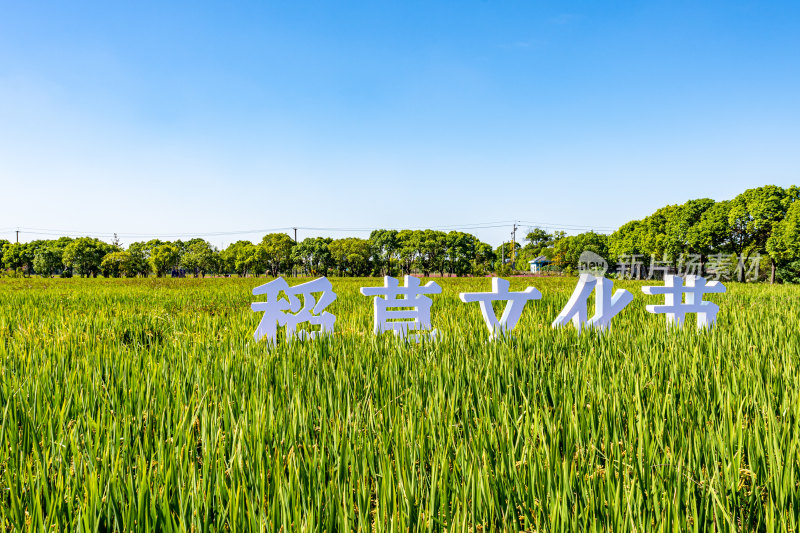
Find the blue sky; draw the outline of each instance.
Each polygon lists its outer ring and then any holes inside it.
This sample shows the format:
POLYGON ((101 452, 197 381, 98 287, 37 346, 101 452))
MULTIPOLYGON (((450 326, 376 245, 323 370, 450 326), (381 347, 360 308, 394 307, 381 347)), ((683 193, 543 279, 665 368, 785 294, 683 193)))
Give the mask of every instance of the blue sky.
MULTIPOLYGON (((217 247, 241 238, 258 240, 262 234, 233 234, 238 231, 287 227, 340 228, 495 226, 468 230, 494 245, 508 238, 512 219, 522 221, 522 232, 534 221, 568 229, 610 229, 666 205, 700 197, 727 199, 752 186, 800 184, 800 6, 790 2, 662 2, 374 2, 223 3, 2 2, 0 13, 0 238, 14 238, 14 228, 22 227, 21 240, 47 237, 46 233, 122 234, 124 243, 152 236, 206 235, 217 247)), ((366 236, 368 231, 300 230, 297 235, 366 236)))

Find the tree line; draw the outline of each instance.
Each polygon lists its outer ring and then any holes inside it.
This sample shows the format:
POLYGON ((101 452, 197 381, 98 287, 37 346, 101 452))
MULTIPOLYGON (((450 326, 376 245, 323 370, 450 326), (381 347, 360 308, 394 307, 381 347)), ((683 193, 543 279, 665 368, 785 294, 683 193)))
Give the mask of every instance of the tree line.
POLYGON ((668 205, 642 219, 627 222, 611 235, 589 232, 573 235, 534 228, 523 238, 524 244, 506 242, 495 248, 468 233, 456 231, 418 230, 374 230, 367 239, 310 237, 298 242, 283 233, 269 233, 257 244, 242 239, 220 250, 202 239, 136 242, 127 247, 87 237, 13 243, 0 239, 0 263, 7 273, 20 275, 105 277, 238 275, 243 276, 313 275, 370 276, 413 274, 455 276, 496 274, 507 275, 515 270, 527 270, 528 260, 542 255, 553 261, 545 270, 571 273, 576 270, 581 252, 592 251, 608 261, 611 272, 621 257, 636 257, 677 268, 689 257, 696 257, 702 265, 721 256, 758 257, 762 264, 762 277, 771 281, 800 282, 800 201, 800 188, 769 185, 747 190, 732 200, 694 199, 680 205, 668 205))
POLYGON ((646 261, 658 261, 664 265, 676 269, 693 256, 702 265, 727 261, 731 270, 737 261, 757 261, 762 280, 800 283, 800 201, 800 188, 793 186, 785 189, 774 184, 746 190, 731 200, 717 202, 707 198, 690 200, 683 204, 664 206, 645 218, 628 222, 608 236, 589 233, 565 237, 555 243, 552 250, 554 262, 567 269, 574 268, 582 251, 589 250, 598 254, 612 265, 622 257, 638 256, 646 261))
POLYGON ((136 242, 126 248, 89 237, 74 238, 64 237, 54 240, 37 240, 26 243, 11 243, 0 239, 0 262, 9 274, 19 275, 105 277, 236 275, 240 276, 317 275, 358 276, 409 274, 413 273, 461 276, 466 275, 483 275, 496 270, 498 256, 493 248, 470 234, 454 231, 448 233, 431 230, 374 230, 368 239, 310 237, 298 243, 284 233, 269 233, 257 244, 242 239, 220 250, 202 239, 136 242))

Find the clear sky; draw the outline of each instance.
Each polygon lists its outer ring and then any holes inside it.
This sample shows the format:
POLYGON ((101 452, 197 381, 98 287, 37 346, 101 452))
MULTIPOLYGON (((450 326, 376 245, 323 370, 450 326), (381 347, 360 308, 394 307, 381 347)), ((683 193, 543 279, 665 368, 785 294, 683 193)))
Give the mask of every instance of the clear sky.
MULTIPOLYGON (((556 227, 607 230, 666 205, 700 197, 727 199, 754 186, 800 184, 800 4, 793 2, 387 2, 135 2, 0 2, 0 238, 14 239, 14 228, 22 227, 21 241, 48 237, 45 233, 121 234, 125 243, 152 236, 205 235, 217 246, 262 235, 230 232, 299 226, 303 228, 462 227, 494 245, 508 238, 512 219, 556 227), (473 224, 502 227, 469 230, 473 224)), ((300 229, 297 236, 368 236, 368 232, 300 229)))

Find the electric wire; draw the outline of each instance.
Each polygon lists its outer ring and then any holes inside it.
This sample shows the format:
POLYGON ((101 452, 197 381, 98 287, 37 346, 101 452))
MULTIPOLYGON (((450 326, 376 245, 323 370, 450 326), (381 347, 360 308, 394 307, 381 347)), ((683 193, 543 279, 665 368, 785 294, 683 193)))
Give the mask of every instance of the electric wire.
POLYGON ((100 238, 141 239, 173 239, 207 237, 227 237, 241 235, 264 234, 277 232, 304 231, 312 231, 334 233, 368 233, 378 229, 411 230, 479 230, 503 228, 518 224, 526 225, 530 229, 536 227, 547 230, 584 231, 593 231, 597 233, 612 233, 616 228, 609 226, 594 226, 518 220, 498 221, 445 225, 394 227, 377 228, 373 227, 335 227, 313 226, 288 226, 222 231, 171 232, 145 233, 97 231, 83 231, 49 228, 19 226, 0 228, 0 233, 17 231, 21 234, 27 235, 56 237, 91 236, 100 238))

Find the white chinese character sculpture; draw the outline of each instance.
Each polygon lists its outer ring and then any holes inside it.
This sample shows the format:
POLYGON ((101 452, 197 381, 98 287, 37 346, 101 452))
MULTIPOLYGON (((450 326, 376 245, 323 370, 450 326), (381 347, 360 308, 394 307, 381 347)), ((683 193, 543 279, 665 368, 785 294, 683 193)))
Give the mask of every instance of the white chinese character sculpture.
POLYGON ((604 331, 610 326, 610 320, 633 300, 633 296, 629 291, 622 289, 615 291, 612 298, 613 281, 604 277, 600 277, 589 274, 582 274, 574 291, 564 308, 552 324, 553 328, 567 325, 571 320, 579 335, 584 323, 599 330, 604 331), (587 301, 590 295, 595 289, 595 312, 592 318, 588 319, 587 301))
MULTIPOLYGON (((405 337, 408 331, 422 331, 431 329, 430 310, 432 300, 423 294, 441 294, 441 287, 432 281, 421 287, 419 278, 406 275, 404 279, 404 286, 400 287, 397 279, 389 276, 384 276, 384 287, 362 287, 359 292, 366 296, 374 296, 374 331, 376 335, 390 330, 400 337, 405 337), (412 309, 388 310, 391 308, 414 308, 412 309)), ((430 335, 435 336, 437 330, 433 330, 430 335)))
POLYGON ((254 334, 255 341, 265 336, 275 343, 278 326, 286 326, 286 335, 288 340, 292 340, 296 336, 302 339, 309 337, 315 337, 319 333, 333 333, 336 317, 332 314, 323 310, 337 298, 328 279, 322 277, 290 288, 284 278, 281 277, 253 289, 253 295, 259 295, 266 294, 266 301, 251 303, 251 310, 265 312, 254 334), (320 326, 319 332, 297 332, 297 326, 305 322, 320 326), (311 293, 322 292, 318 302, 311 293), (278 298, 282 290, 287 298, 278 298), (302 308, 298 295, 303 295, 302 308))
POLYGON ((666 314, 668 326, 675 325, 682 328, 686 313, 698 313, 697 324, 699 329, 706 327, 711 328, 715 323, 717 313, 719 309, 717 305, 711 302, 703 301, 704 294, 711 293, 725 293, 727 288, 718 281, 707 282, 703 277, 691 275, 687 277, 685 287, 681 277, 671 275, 666 277, 664 286, 645 286, 641 288, 645 294, 652 295, 665 294, 665 305, 647 305, 646 310, 651 313, 666 314), (683 300, 683 293, 686 293, 685 304, 683 300))
POLYGON ((536 288, 529 286, 525 291, 517 292, 509 292, 510 282, 507 280, 496 277, 492 279, 492 291, 481 293, 460 293, 459 296, 462 302, 466 303, 473 302, 479 302, 482 315, 490 333, 490 338, 494 339, 512 329, 516 326, 525 305, 530 300, 537 300, 541 298, 541 294, 536 288), (498 321, 491 302, 498 300, 507 302, 501 317, 498 321))

